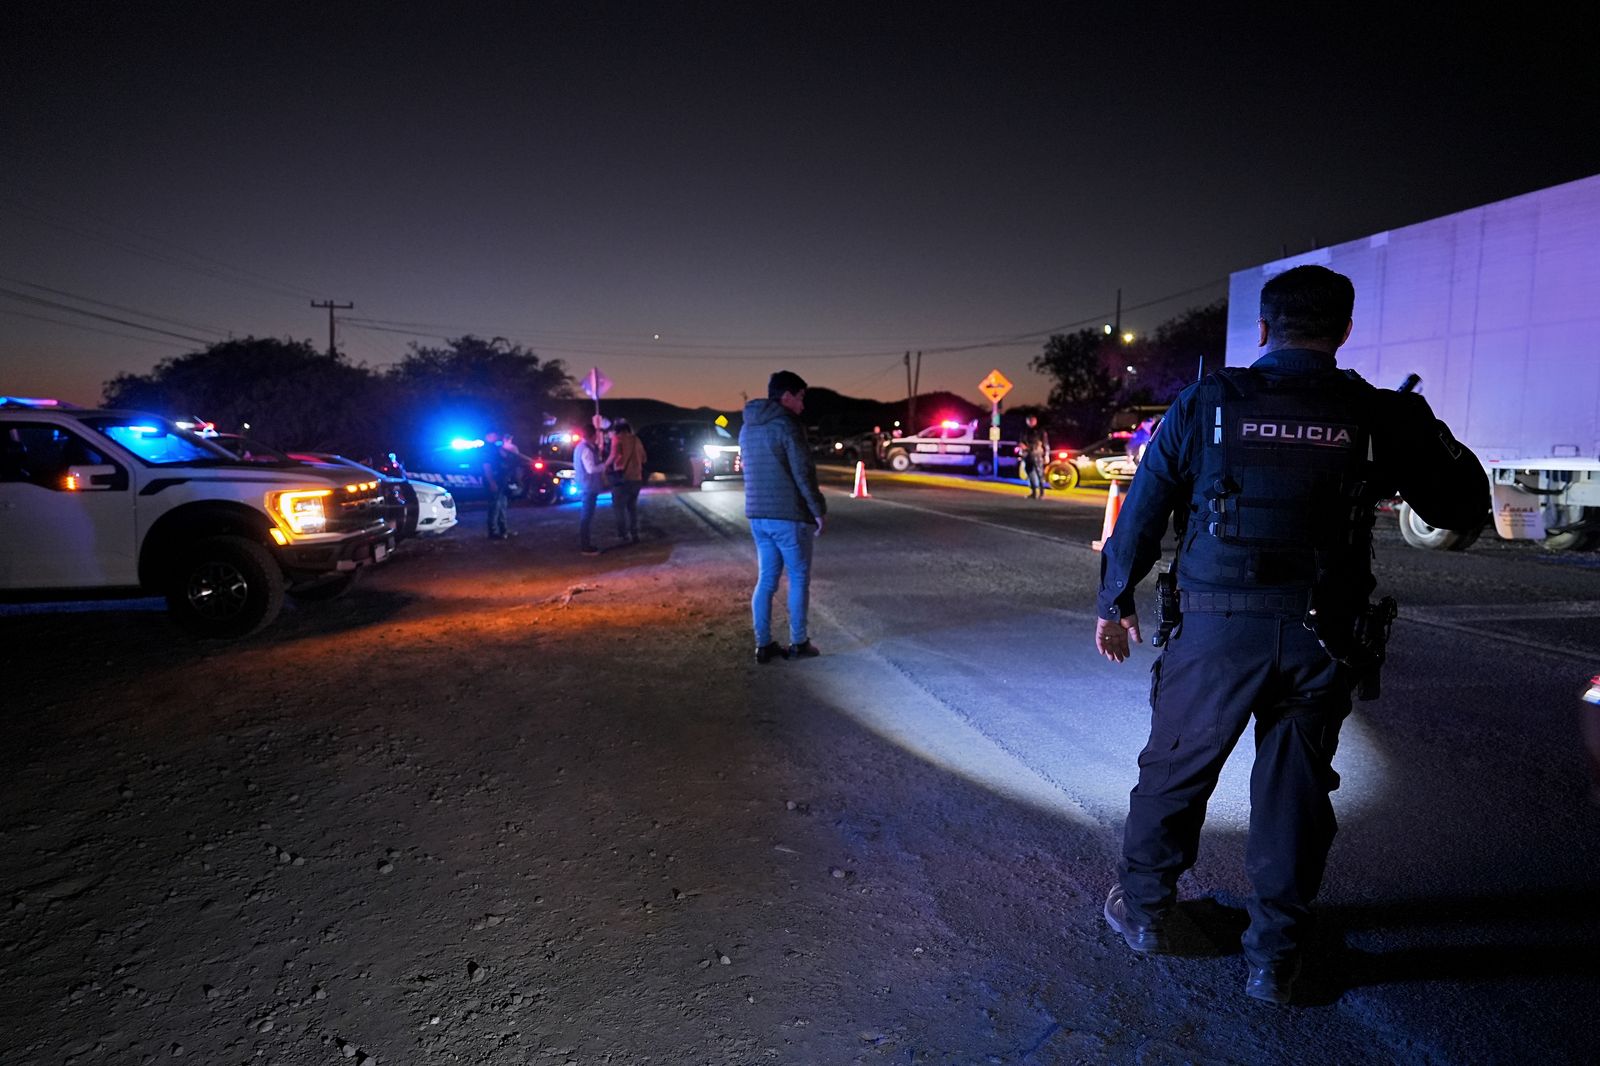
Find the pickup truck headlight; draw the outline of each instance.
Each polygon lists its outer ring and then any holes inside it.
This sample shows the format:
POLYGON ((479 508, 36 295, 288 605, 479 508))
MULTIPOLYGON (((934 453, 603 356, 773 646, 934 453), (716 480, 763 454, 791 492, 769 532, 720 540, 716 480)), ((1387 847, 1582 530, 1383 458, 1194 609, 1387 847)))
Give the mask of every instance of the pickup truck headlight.
POLYGON ((296 535, 321 533, 326 530, 327 522, 325 498, 331 495, 331 489, 295 490, 268 494, 268 511, 281 521, 296 535))

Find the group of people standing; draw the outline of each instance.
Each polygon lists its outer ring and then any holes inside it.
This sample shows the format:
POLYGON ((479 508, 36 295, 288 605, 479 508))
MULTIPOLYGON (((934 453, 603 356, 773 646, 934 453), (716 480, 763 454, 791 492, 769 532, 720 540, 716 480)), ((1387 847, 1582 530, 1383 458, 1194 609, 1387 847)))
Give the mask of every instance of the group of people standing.
MULTIPOLYGON (((610 490, 618 542, 633 544, 639 543, 638 500, 643 482, 647 452, 626 418, 606 423, 597 416, 595 422, 579 425, 573 453, 573 471, 581 502, 579 549, 583 555, 599 555, 590 533, 600 494, 610 490)), ((481 467, 488 496, 487 529, 489 539, 507 539, 513 535, 506 526, 510 489, 531 459, 516 450, 512 435, 492 432, 485 436, 486 451, 481 467)))
POLYGON ((584 424, 579 427, 579 439, 573 451, 573 471, 578 484, 582 508, 579 526, 579 544, 581 553, 589 556, 600 554, 591 537, 591 527, 600 494, 610 488, 618 542, 639 543, 638 500, 643 481, 643 466, 647 458, 646 450, 627 420, 619 418, 606 431, 601 424, 584 424))

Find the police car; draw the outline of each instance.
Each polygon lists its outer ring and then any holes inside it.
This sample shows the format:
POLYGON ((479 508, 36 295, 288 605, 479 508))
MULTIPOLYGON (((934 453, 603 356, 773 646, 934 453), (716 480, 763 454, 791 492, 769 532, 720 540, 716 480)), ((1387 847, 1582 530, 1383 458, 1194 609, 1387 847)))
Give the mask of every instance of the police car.
POLYGON ((1118 432, 1080 449, 1064 448, 1054 449, 1046 474, 1051 487, 1060 490, 1070 489, 1085 484, 1099 485, 1131 481, 1137 470, 1138 460, 1127 452, 1131 433, 1118 432))
POLYGON ((76 409, 51 401, 0 397, 0 592, 10 599, 112 594, 163 594, 174 619, 202 636, 237 637, 258 631, 278 614, 286 593, 305 599, 326 599, 350 586, 359 570, 386 558, 395 546, 395 528, 386 518, 382 481, 347 469, 324 469, 301 463, 247 463, 168 420, 142 412, 76 409))
MULTIPOLYGON (((913 435, 894 438, 886 443, 883 462, 893 471, 904 472, 916 468, 943 469, 986 476, 994 473, 992 442, 977 435, 978 424, 977 420, 966 422, 944 420, 913 435)), ((1000 464, 1015 465, 1017 461, 1015 441, 999 441, 1000 464)))

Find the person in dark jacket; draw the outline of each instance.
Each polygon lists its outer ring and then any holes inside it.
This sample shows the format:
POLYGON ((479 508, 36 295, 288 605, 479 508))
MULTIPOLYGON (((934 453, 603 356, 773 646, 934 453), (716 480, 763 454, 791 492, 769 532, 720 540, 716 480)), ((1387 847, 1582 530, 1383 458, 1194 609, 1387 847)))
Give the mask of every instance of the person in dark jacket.
POLYGON ((510 452, 514 450, 511 436, 489 431, 484 437, 485 444, 481 467, 484 484, 489 498, 487 517, 487 534, 489 539, 504 540, 511 537, 506 524, 510 490, 516 471, 510 452))
MULTIPOLYGON (((1242 944, 1248 967, 1245 994, 1272 1003, 1290 1003, 1336 823, 1330 795, 1340 781, 1331 764, 1355 686, 1381 662, 1381 648, 1358 637, 1376 581, 1370 567, 1375 503, 1399 492, 1431 525, 1475 530, 1489 512, 1485 470, 1417 395, 1378 389, 1335 365, 1335 352, 1349 337, 1355 292, 1348 278, 1319 266, 1301 266, 1271 278, 1261 291, 1259 338, 1267 353, 1248 368, 1228 368, 1184 389, 1152 437, 1103 556, 1095 641, 1099 653, 1120 664, 1142 637, 1132 591, 1159 558, 1168 520, 1174 520, 1179 546, 1174 565, 1181 621, 1163 625, 1165 648, 1152 669, 1150 734, 1131 795, 1118 878, 1103 908, 1108 923, 1138 953, 1165 951, 1180 875, 1195 864, 1206 806, 1221 769, 1251 718, 1255 718, 1250 823, 1244 862, 1252 890, 1242 944)), ((1386 634, 1387 621, 1364 628, 1386 634)))
POLYGON ((1049 440, 1046 431, 1039 427, 1037 417, 1030 415, 1025 418, 1025 428, 1018 442, 1018 452, 1025 466, 1030 498, 1042 499, 1048 483, 1045 479, 1045 470, 1048 462, 1049 440))
POLYGON ((809 576, 814 537, 822 535, 827 507, 818 485, 815 467, 799 416, 803 411, 806 382, 794 372, 781 370, 770 376, 767 399, 752 400, 745 406, 739 439, 745 486, 745 510, 756 547, 759 571, 752 599, 757 662, 765 664, 781 655, 792 660, 820 654, 808 635, 809 576), (773 598, 783 571, 788 570, 788 613, 791 641, 786 650, 773 640, 771 612, 773 598))

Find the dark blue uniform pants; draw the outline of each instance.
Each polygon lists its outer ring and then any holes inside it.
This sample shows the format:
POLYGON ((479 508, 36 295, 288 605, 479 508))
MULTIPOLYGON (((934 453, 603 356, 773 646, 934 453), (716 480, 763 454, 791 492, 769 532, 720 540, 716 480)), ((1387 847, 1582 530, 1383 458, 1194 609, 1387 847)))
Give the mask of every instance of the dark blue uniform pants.
POLYGON ((1132 919, 1145 924, 1160 919, 1175 903, 1178 878, 1195 863, 1206 807, 1224 763, 1253 715, 1256 752, 1251 778, 1251 812, 1245 867, 1253 890, 1243 951, 1255 965, 1290 956, 1305 939, 1310 904, 1319 890, 1336 825, 1329 796, 1340 781, 1331 766, 1341 725, 1351 706, 1348 671, 1334 663, 1298 619, 1189 612, 1153 669, 1151 735, 1139 759, 1139 782, 1132 791, 1119 873, 1132 919))

